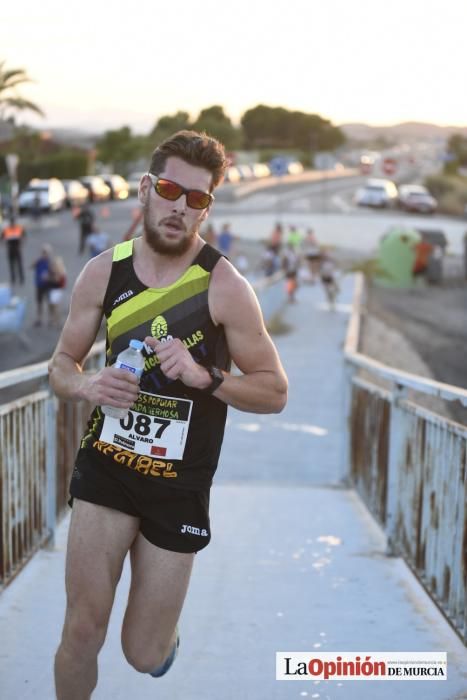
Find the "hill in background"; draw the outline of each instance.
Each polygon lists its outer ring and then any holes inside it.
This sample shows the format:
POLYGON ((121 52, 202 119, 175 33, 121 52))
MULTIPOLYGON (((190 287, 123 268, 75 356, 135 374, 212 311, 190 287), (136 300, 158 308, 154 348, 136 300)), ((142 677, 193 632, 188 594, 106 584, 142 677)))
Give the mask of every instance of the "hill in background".
POLYGON ((383 137, 389 141, 404 142, 409 141, 438 141, 443 142, 449 138, 453 133, 460 133, 464 136, 467 136, 467 126, 439 126, 435 124, 416 122, 406 122, 395 125, 389 126, 375 126, 359 123, 340 124, 339 127, 349 139, 356 141, 368 141, 383 137))

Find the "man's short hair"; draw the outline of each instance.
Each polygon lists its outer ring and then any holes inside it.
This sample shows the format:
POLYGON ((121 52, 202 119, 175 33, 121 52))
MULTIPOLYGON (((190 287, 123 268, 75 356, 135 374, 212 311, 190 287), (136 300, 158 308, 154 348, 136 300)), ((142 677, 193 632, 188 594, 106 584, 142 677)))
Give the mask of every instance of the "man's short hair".
POLYGON ((177 157, 192 165, 206 169, 212 174, 211 191, 221 182, 228 164, 224 147, 218 140, 203 133, 190 130, 181 130, 164 140, 153 152, 149 171, 157 176, 162 172, 169 157, 177 157))

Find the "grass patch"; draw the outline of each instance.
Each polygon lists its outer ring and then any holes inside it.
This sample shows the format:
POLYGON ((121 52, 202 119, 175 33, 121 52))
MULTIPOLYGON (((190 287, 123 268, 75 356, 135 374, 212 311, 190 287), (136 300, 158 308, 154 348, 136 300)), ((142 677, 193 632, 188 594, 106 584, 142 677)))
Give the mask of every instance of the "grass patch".
POLYGON ((452 215, 460 216, 464 215, 464 211, 467 204, 467 178, 459 175, 450 175, 438 174, 426 178, 425 185, 438 201, 438 208, 439 212, 452 215))

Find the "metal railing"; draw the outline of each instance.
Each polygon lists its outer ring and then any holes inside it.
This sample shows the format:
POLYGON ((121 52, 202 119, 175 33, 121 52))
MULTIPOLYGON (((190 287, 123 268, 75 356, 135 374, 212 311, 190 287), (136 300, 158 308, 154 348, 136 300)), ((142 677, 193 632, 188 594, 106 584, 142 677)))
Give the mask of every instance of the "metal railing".
POLYGON ((467 645, 467 427, 423 407, 417 399, 421 395, 440 398, 450 402, 457 401, 467 407, 467 391, 386 366, 358 352, 360 329, 360 310, 364 289, 363 276, 357 276, 353 308, 345 345, 345 419, 346 423, 344 465, 347 477, 387 535, 388 554, 401 555, 467 645), (377 385, 381 379, 389 383, 389 390, 377 385))
MULTIPOLYGON (((56 525, 66 511, 69 482, 79 444, 92 407, 83 402, 62 401, 53 396, 48 385, 47 361, 33 365, 0 373, 0 392, 14 388, 16 393, 21 393, 21 385, 25 386, 25 395, 0 405, 0 589, 8 584, 40 547, 53 542, 56 525)), ((286 301, 282 275, 280 274, 254 284, 266 323, 271 322, 286 301)), ((105 344, 102 340, 93 346, 86 361, 85 369, 97 369, 105 364, 105 344)))
MULTIPOLYGON (((84 403, 74 403, 56 399, 51 393, 47 381, 47 361, 0 374, 0 391, 13 387, 18 391, 22 384, 35 384, 36 388, 30 393, 0 406, 0 588, 9 583, 36 551, 42 546, 53 541, 56 524, 66 509, 68 484, 75 456, 91 407, 84 403)), ((104 341, 93 346, 86 363, 86 369, 93 369, 103 365, 105 348, 104 341)))

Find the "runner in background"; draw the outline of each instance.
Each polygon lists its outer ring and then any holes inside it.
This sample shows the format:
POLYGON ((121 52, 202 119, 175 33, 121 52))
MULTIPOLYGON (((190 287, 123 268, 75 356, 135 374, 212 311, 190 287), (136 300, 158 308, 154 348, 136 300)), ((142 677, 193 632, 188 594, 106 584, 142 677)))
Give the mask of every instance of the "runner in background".
POLYGON ((335 310, 335 302, 340 290, 337 279, 338 275, 338 268, 335 260, 327 252, 322 254, 322 257, 320 269, 320 277, 329 307, 330 310, 335 310))
POLYGON ((308 265, 310 283, 311 281, 312 285, 319 276, 321 257, 321 249, 313 229, 309 228, 307 232, 303 247, 303 253, 308 265))
POLYGON ((22 251, 23 240, 26 234, 24 227, 16 222, 14 217, 11 217, 9 225, 5 226, 2 231, 1 239, 5 241, 7 248, 7 253, 11 286, 14 286, 18 280, 20 285, 24 285, 24 277, 22 251))

